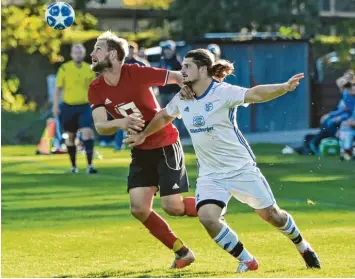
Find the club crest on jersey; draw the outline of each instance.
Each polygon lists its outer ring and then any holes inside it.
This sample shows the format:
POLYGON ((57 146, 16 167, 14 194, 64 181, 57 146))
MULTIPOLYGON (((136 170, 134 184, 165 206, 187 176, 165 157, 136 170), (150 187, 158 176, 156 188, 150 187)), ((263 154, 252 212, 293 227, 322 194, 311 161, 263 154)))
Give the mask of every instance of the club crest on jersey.
POLYGON ((185 112, 189 112, 189 107, 187 106, 184 110, 185 112))
POLYGON ((206 103, 205 106, 205 110, 208 112, 213 110, 213 103, 209 102, 210 103, 206 103))
POLYGON ((205 125, 205 121, 203 116, 195 116, 193 119, 193 126, 198 127, 204 126, 205 125))

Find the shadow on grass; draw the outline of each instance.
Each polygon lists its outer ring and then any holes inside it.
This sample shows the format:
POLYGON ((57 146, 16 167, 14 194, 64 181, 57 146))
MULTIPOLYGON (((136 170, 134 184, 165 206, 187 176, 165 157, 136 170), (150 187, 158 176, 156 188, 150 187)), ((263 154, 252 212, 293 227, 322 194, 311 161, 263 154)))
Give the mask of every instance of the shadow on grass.
MULTIPOLYGON (((79 276, 79 278, 109 278, 113 277, 118 278, 206 278, 218 276, 222 276, 221 272, 205 271, 183 270, 175 270, 157 269, 149 270, 130 271, 110 270, 104 271, 91 273, 79 276)), ((57 278, 74 277, 70 275, 64 275, 59 277, 57 278)), ((230 275, 233 276, 232 273, 231 271, 230 275)), ((227 274, 223 274, 224 276, 227 274)))

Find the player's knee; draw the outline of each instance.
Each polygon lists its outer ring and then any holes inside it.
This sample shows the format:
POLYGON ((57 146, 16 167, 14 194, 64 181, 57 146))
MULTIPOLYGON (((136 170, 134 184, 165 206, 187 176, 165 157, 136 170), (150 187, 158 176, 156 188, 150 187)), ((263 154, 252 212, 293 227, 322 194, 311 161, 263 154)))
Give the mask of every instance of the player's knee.
POLYGON ((130 211, 131 209, 131 214, 137 219, 141 221, 143 221, 147 219, 150 213, 150 208, 148 207, 131 205, 130 211))
POLYGON ((218 226, 220 220, 217 218, 213 216, 205 215, 200 215, 199 213, 199 219, 201 224, 207 229, 212 229, 217 226, 218 226))
POLYGON ((82 136, 83 140, 89 140, 94 139, 94 133, 92 129, 90 128, 84 128, 80 131, 82 131, 82 136))
POLYGON ((281 226, 285 223, 284 220, 286 215, 284 213, 278 206, 274 206, 261 210, 258 211, 259 216, 266 221, 271 224, 275 226, 281 226))
POLYGON ((173 204, 162 204, 162 207, 165 212, 171 216, 183 216, 185 212, 185 209, 183 203, 177 204, 171 203, 173 204))
POLYGON ((65 140, 66 145, 70 146, 74 146, 75 144, 75 139, 76 137, 74 133, 68 133, 67 132, 68 136, 65 140))

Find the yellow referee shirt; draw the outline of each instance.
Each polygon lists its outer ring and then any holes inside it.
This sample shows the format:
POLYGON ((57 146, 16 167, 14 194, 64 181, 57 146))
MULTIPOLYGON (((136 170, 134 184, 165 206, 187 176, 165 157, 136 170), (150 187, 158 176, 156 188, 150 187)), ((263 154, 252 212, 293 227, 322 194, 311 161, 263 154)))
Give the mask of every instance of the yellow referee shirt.
POLYGON ((63 100, 65 104, 74 105, 79 105, 88 103, 88 90, 90 83, 96 78, 96 73, 92 71, 89 64, 83 61, 80 68, 77 67, 74 61, 70 61, 61 65, 58 71, 56 79, 56 87, 62 88, 64 92, 63 100))

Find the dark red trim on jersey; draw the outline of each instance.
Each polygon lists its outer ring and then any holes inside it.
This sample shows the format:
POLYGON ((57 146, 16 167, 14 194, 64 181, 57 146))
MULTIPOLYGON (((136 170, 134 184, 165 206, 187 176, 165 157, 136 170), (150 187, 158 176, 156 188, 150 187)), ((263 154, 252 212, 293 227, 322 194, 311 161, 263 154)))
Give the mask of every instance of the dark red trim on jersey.
POLYGON ((99 107, 105 107, 105 105, 101 104, 97 104, 99 105, 93 105, 91 108, 92 111, 99 107))

